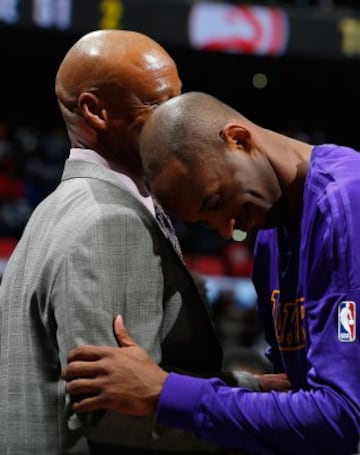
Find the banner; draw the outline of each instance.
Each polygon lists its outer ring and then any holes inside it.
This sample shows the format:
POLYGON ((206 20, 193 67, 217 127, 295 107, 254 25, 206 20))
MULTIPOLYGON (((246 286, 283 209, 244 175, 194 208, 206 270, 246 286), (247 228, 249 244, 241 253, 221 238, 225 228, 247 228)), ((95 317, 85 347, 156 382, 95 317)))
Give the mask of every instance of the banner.
POLYGON ((81 34, 97 29, 131 29, 147 34, 165 45, 177 45, 207 51, 226 52, 280 57, 284 55, 308 57, 344 58, 349 59, 360 57, 360 11, 335 8, 324 10, 314 7, 302 8, 254 6, 245 2, 233 3, 205 1, 163 0, 0 0, 0 26, 21 27, 48 29, 81 34))

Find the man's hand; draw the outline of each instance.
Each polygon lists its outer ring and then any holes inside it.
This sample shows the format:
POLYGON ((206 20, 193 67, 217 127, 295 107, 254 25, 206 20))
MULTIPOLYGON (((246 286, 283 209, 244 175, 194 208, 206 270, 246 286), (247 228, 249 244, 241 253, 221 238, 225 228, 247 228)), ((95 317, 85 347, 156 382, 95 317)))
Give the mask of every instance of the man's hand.
POLYGON ((281 391, 287 391, 292 389, 291 383, 289 381, 286 374, 282 373, 277 374, 271 374, 253 375, 259 382, 262 391, 267 392, 272 390, 281 391))
POLYGON ((68 355, 68 363, 61 375, 66 382, 66 392, 72 395, 85 395, 78 401, 74 402, 73 407, 76 412, 92 411, 99 409, 111 409, 129 415, 149 415, 155 413, 159 396, 168 374, 157 365, 151 358, 131 337, 124 326, 121 316, 117 316, 114 322, 114 331, 121 347, 95 346, 88 345, 75 348, 68 355))

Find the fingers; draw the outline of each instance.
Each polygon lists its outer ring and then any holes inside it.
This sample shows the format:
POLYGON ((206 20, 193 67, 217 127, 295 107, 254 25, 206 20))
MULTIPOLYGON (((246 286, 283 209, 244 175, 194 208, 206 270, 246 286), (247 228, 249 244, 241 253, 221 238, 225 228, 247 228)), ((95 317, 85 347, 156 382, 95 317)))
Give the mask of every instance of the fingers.
POLYGON ((101 395, 95 395, 97 396, 88 397, 84 398, 79 401, 72 404, 72 406, 75 412, 85 412, 94 411, 100 409, 105 408, 101 395))
POLYGON ((79 360, 88 361, 95 361, 100 359, 106 356, 110 352, 109 347, 105 346, 86 345, 82 345, 71 350, 68 355, 68 362, 79 360))
POLYGON ((292 387, 286 375, 281 373, 282 374, 268 374, 254 375, 259 382, 262 391, 269 391, 273 390, 282 391, 289 391, 292 387))
POLYGON ((72 404, 74 411, 78 413, 94 411, 101 409, 112 409, 123 414, 138 416, 152 415, 155 412, 140 405, 135 405, 131 402, 121 401, 117 404, 112 401, 104 396, 100 394, 99 395, 93 396, 85 397, 77 401, 72 404))
MULTIPOLYGON (((112 348, 105 346, 86 345, 82 345, 71 350, 68 355, 68 362, 71 362, 79 360, 88 361, 95 361, 105 357, 112 354, 112 348)), ((137 346, 137 345, 124 326, 122 316, 118 315, 114 320, 114 332, 120 346, 126 347, 133 346, 137 346)))
POLYGON ((100 391, 100 386, 98 386, 95 380, 91 379, 75 379, 68 382, 66 383, 65 390, 68 393, 72 395, 98 394, 100 391))
POLYGON ((82 377, 92 378, 96 376, 100 371, 101 373, 100 366, 95 362, 91 362, 73 361, 66 366, 62 371, 62 378, 67 381, 69 381, 75 378, 82 377))
POLYGON ((127 347, 136 345, 135 341, 132 338, 126 329, 123 323, 122 315, 118 315, 114 320, 114 332, 118 342, 120 346, 127 347))

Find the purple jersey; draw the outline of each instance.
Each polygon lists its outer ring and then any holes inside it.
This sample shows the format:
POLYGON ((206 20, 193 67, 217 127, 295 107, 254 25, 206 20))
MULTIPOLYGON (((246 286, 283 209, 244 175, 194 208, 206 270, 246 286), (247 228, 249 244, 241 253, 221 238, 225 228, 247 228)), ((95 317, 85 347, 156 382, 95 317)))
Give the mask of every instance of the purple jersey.
POLYGON ((297 224, 259 232, 254 253, 254 282, 259 298, 258 308, 270 347, 267 354, 274 364, 275 372, 285 371, 294 386, 295 391, 262 393, 226 387, 220 380, 195 379, 175 374, 169 375, 160 398, 158 417, 160 423, 176 426, 193 431, 202 439, 266 455, 284 454, 299 455, 351 455, 356 453, 360 429, 360 366, 359 325, 356 311, 360 301, 360 153, 348 148, 331 145, 314 146, 304 190, 303 209, 297 224))

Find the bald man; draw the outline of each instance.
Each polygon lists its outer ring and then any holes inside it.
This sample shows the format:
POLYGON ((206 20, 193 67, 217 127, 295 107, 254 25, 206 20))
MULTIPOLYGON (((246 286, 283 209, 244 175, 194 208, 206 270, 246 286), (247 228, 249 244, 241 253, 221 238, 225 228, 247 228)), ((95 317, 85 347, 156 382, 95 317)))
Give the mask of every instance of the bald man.
POLYGON ((121 311, 137 341, 165 368, 202 374, 221 369, 222 355, 204 304, 175 244, 170 225, 161 225, 156 221, 154 203, 145 186, 138 145, 139 134, 146 119, 159 104, 180 93, 181 84, 175 63, 163 48, 147 36, 129 31, 110 30, 90 32, 73 45, 60 65, 56 78, 56 94, 71 143, 71 149, 60 184, 54 192, 36 208, 7 266, 0 289, 0 453, 19 455, 87 454, 92 453, 142 454, 155 449, 162 453, 190 453, 218 451, 217 446, 203 443, 190 433, 157 426, 152 418, 130 418, 110 411, 86 414, 80 418, 73 412, 60 375, 70 349, 84 343, 116 345, 111 323, 115 315, 121 311))

